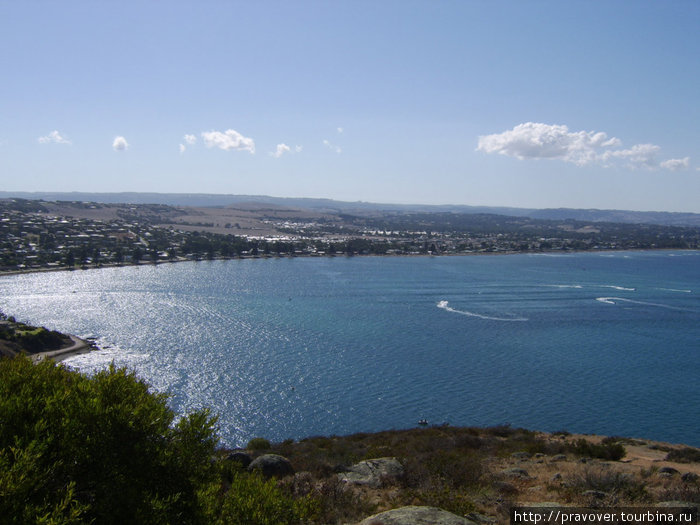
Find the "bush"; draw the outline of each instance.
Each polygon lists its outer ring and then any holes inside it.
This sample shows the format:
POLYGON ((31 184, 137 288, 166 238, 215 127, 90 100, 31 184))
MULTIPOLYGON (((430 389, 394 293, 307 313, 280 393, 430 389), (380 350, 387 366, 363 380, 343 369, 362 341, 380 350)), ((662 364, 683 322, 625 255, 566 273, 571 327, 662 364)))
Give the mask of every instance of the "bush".
POLYGON ((256 451, 263 450, 269 450, 271 447, 271 443, 266 438, 257 437, 252 439, 248 442, 247 449, 256 451))
MULTIPOLYGON (((313 519, 318 512, 318 503, 314 498, 307 496, 295 500, 289 495, 284 493, 277 485, 274 480, 266 480, 256 473, 238 473, 233 478, 230 489, 225 496, 210 506, 209 513, 219 517, 210 522, 219 525, 237 524, 254 525, 291 525, 301 523, 313 519)), ((209 501, 217 501, 216 491, 218 487, 212 486, 208 495, 209 501)))
POLYGON ((215 420, 205 411, 195 412, 173 425, 174 414, 166 405, 167 395, 151 393, 147 384, 125 369, 110 368, 89 378, 47 360, 35 365, 26 357, 0 360, 0 514, 4 523, 78 523, 93 522, 102 524, 145 523, 195 523, 202 520, 197 488, 215 477, 210 460, 216 444, 214 433, 215 420))
POLYGON ((630 474, 612 471, 601 467, 597 468, 587 467, 572 476, 570 480, 567 484, 567 490, 576 492, 580 494, 589 490, 601 491, 610 495, 611 497, 621 499, 626 502, 647 502, 651 500, 644 481, 636 478, 630 474))
POLYGON ((576 454, 593 458, 616 461, 621 459, 625 456, 626 451, 623 445, 619 443, 594 444, 584 439, 579 439, 570 445, 570 450, 576 454))
POLYGON ((700 462, 700 450, 695 448, 685 447, 685 448, 674 450, 669 451, 666 457, 666 461, 670 461, 684 463, 700 462))

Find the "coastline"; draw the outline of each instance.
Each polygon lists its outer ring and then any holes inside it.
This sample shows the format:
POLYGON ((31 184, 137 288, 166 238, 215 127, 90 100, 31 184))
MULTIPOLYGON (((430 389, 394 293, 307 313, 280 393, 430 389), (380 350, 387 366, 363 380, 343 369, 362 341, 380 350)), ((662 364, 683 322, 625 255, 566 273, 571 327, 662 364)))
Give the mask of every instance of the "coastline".
POLYGON ((27 356, 35 363, 39 362, 46 359, 50 359, 57 363, 58 363, 70 357, 93 351, 98 349, 95 344, 80 338, 71 334, 65 334, 74 342, 71 346, 64 348, 50 351, 33 353, 27 356))
POLYGON ((301 254, 289 255, 285 254, 277 255, 260 255, 254 256, 248 255, 224 257, 218 256, 211 259, 200 259, 180 258, 173 260, 165 260, 154 262, 132 263, 107 263, 96 266, 74 267, 47 267, 11 270, 0 270, 0 277, 40 273, 65 272, 93 270, 108 268, 135 267, 146 267, 185 262, 199 262, 256 259, 331 258, 348 257, 388 257, 392 258, 401 257, 461 257, 484 256, 535 255, 558 255, 588 253, 615 253, 638 252, 696 252, 700 250, 692 248, 632 248, 628 249, 566 250, 523 251, 473 252, 434 254, 357 254, 350 255, 342 254, 301 254))

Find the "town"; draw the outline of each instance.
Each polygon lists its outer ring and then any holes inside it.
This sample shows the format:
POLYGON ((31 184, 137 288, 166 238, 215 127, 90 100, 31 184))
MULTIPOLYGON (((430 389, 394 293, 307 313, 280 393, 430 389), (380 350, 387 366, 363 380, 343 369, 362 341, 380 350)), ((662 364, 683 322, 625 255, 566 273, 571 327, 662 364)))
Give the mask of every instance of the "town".
POLYGON ((700 249, 700 228, 689 227, 566 220, 547 220, 488 214, 418 212, 369 213, 365 214, 334 213, 260 205, 201 208, 155 204, 108 204, 93 202, 2 199, 0 203, 0 271, 7 272, 78 268, 224 258, 357 255, 452 255, 553 252, 594 250, 671 249, 700 249))

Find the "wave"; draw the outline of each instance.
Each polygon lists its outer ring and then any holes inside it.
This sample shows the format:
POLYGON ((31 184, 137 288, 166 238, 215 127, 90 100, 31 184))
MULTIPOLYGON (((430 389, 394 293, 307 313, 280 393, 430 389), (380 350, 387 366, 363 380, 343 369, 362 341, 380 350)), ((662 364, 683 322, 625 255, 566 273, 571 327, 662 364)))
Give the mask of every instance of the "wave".
POLYGON ((601 287, 605 288, 609 288, 622 291, 636 291, 636 289, 635 288, 631 288, 613 285, 598 285, 601 287))
POLYGON ((659 290, 675 292, 686 293, 692 293, 692 290, 686 289, 680 289, 662 288, 656 288, 659 290))
POLYGON ((480 319, 497 321, 516 322, 528 321, 528 318, 506 318, 490 316, 485 315, 467 311, 457 310, 449 306, 448 307, 449 302, 444 300, 437 303, 437 307, 450 312, 471 317, 475 317, 480 319))
POLYGON ((595 300, 603 303, 615 305, 618 302, 624 302, 646 306, 650 306, 674 310, 695 312, 695 310, 686 308, 677 307, 665 304, 640 301, 617 297, 599 297, 595 300))
POLYGON ((558 285, 545 285, 546 287, 563 288, 568 288, 581 289, 584 287, 581 285, 570 285, 560 284, 558 285))

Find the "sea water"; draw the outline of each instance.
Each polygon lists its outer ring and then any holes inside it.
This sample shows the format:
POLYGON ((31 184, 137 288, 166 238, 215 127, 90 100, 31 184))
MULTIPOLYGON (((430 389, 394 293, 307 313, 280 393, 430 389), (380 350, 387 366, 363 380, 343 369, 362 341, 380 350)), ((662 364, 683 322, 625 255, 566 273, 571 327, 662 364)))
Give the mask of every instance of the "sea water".
POLYGON ((433 424, 489 426, 508 423, 533 429, 622 435, 700 445, 700 251, 663 251, 455 257, 360 257, 259 259, 193 262, 0 277, 0 309, 25 321, 97 340, 102 350, 68 359, 65 364, 90 374, 113 362, 133 369, 157 390, 170 392, 171 407, 180 414, 205 406, 217 413, 223 444, 240 446, 256 435, 275 440, 415 426, 422 418, 433 424))

